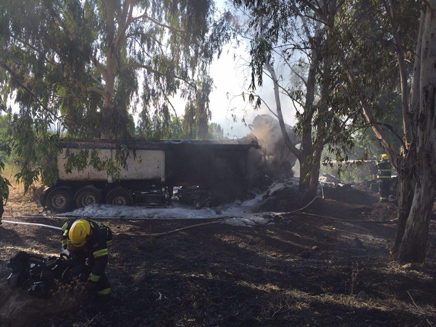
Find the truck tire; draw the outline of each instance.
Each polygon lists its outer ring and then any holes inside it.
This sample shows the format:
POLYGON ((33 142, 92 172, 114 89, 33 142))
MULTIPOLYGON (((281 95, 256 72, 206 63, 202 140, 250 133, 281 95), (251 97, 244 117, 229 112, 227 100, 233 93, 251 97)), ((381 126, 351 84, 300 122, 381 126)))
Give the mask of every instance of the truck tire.
POLYGON ((75 199, 76 204, 78 208, 83 208, 83 207, 95 204, 99 204, 100 202, 100 193, 98 189, 94 187, 83 187, 83 188, 79 190, 76 194, 75 199))
POLYGON ((72 210, 74 204, 73 197, 69 191, 67 189, 63 188, 54 188, 48 195, 46 200, 46 204, 48 209, 56 212, 61 213, 67 212, 72 210))
POLYGON ((132 196, 131 192, 126 189, 122 188, 118 188, 111 190, 108 194, 106 198, 106 203, 108 204, 120 206, 128 206, 132 204, 133 202, 132 196))

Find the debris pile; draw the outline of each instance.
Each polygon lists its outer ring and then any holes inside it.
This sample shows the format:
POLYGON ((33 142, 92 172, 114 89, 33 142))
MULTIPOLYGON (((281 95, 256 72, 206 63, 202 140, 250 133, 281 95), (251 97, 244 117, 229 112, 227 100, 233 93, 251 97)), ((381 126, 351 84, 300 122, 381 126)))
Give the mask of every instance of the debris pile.
POLYGON ((31 255, 26 252, 20 251, 9 260, 8 266, 12 271, 8 279, 0 284, 0 326, 10 327, 8 326, 20 327, 29 326, 35 321, 52 316, 67 315, 77 309, 80 305, 86 299, 87 295, 82 292, 83 288, 77 287, 77 277, 73 277, 74 269, 68 257, 64 253, 58 257, 45 258, 41 256, 31 255))
POLYGON ((50 297, 50 290, 55 287, 55 280, 59 280, 63 278, 63 273, 69 268, 70 264, 68 257, 63 253, 59 258, 53 257, 46 259, 40 256, 30 255, 26 252, 20 251, 15 256, 10 259, 8 266, 12 271, 7 280, 10 287, 13 288, 21 288, 26 291, 30 295, 41 298, 46 298, 50 297))
POLYGON ((256 210, 258 212, 273 211, 284 212, 296 210, 300 204, 299 200, 298 189, 299 182, 297 178, 292 178, 280 183, 273 183, 267 191, 263 194, 262 199, 256 210))

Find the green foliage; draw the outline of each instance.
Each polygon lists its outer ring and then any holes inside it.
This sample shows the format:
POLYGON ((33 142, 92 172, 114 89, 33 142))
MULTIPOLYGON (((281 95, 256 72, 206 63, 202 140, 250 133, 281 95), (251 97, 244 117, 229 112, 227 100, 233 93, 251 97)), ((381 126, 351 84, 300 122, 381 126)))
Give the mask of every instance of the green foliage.
POLYGON ((35 181, 42 180, 45 185, 52 185, 57 179, 57 171, 56 158, 61 149, 59 142, 59 134, 48 131, 47 122, 43 117, 39 118, 33 118, 28 114, 22 116, 14 115, 9 127, 8 134, 10 138, 9 144, 13 150, 14 156, 20 159, 20 170, 15 176, 18 182, 22 182, 26 191, 35 181))
POLYGON ((208 132, 208 139, 224 139, 224 131, 222 127, 218 124, 216 123, 212 123, 209 125, 208 132))
MULTIPOLYGON (((140 124, 137 129, 136 134, 149 140, 181 139, 196 139, 198 134, 197 132, 198 126, 186 124, 184 119, 177 116, 171 116, 167 125, 163 126, 163 122, 160 121, 154 124, 140 124)), ((203 139, 220 139, 224 138, 224 132, 221 126, 216 123, 211 123, 206 125, 208 130, 208 132, 203 139)))
POLYGON ((194 99, 193 97, 190 102, 188 102, 185 108, 184 123, 184 129, 188 131, 192 138, 196 138, 203 139, 207 138, 208 130, 208 122, 211 116, 209 105, 209 96, 212 90, 212 79, 208 78, 204 78, 198 85, 197 89, 197 93, 194 99), (194 135, 194 131, 196 132, 194 135))
MULTIPOLYGON (((352 90, 346 84, 334 35, 320 22, 321 16, 315 9, 325 2, 313 3, 311 8, 305 5, 307 1, 269 1, 259 2, 247 0, 248 1, 234 1, 237 5, 242 6, 249 11, 248 27, 255 31, 251 34, 250 55, 251 79, 250 90, 255 93, 257 87, 264 84, 264 77, 269 75, 272 80, 277 74, 276 87, 280 95, 288 97, 294 104, 296 111, 296 131, 302 140, 302 145, 299 150, 294 151, 300 162, 300 191, 316 192, 322 149, 327 145, 331 154, 344 160, 342 156, 353 143, 352 136, 356 129, 354 125, 349 123, 353 120, 359 120, 359 102, 352 90)), ((337 10, 333 7, 326 11, 327 19, 334 19, 337 10)), ((257 97, 249 95, 251 100, 257 97)), ((282 114, 278 110, 279 120, 282 114)), ((276 101, 277 109, 280 105, 276 101)))
POLYGON ((9 161, 10 153, 10 149, 5 141, 6 139, 7 125, 9 117, 6 115, 2 115, 0 118, 0 198, 7 201, 9 194, 9 189, 10 183, 8 179, 2 176, 5 169, 5 162, 9 161))
POLYGON ((125 144, 116 149, 114 159, 102 157, 100 150, 96 149, 82 148, 78 148, 73 151, 67 148, 66 157, 67 159, 64 168, 67 173, 71 173, 75 169, 80 172, 89 167, 91 167, 98 171, 105 171, 108 177, 110 176, 115 180, 120 180, 120 176, 121 168, 126 167, 126 160, 129 153, 129 149, 125 144))
MULTIPOLYGON (((358 182, 374 179, 374 162, 380 160, 381 156, 385 151, 370 126, 365 124, 360 126, 356 124, 356 130, 351 137, 352 144, 344 145, 338 144, 335 146, 329 144, 323 153, 323 162, 324 166, 322 171, 331 174, 336 174, 345 182, 358 182)), ((378 109, 374 111, 377 116, 379 121, 390 125, 399 134, 401 134, 402 123, 401 116, 401 100, 398 94, 394 93, 389 93, 385 94, 381 94, 375 99, 374 106, 378 109)), ((401 141, 393 134, 389 134, 390 140, 398 149, 401 141)))
MULTIPOLYGON (((9 188, 11 185, 8 179, 0 175, 0 198, 4 200, 7 200, 9 196, 9 188)), ((0 165, 1 165, 0 173, 4 168, 4 164, 3 161, 0 165)))
MULTIPOLYGON (((267 64, 280 68, 280 74, 278 81, 281 93, 296 103, 297 132, 303 139, 301 168, 310 167, 307 171, 312 171, 319 163, 315 154, 325 146, 324 162, 328 164, 331 159, 344 164, 350 157, 350 149, 360 142, 356 137, 364 130, 370 128, 362 112, 362 101, 368 104, 376 123, 390 133, 390 142, 401 144, 401 122, 400 89, 396 53, 399 46, 403 48, 407 65, 412 64, 420 8, 417 1, 395 1, 396 20, 392 22, 384 6, 384 1, 361 1, 349 0, 340 2, 303 0, 291 1, 271 1, 235 0, 236 7, 242 7, 249 16, 246 30, 254 30, 251 34, 251 89, 254 93, 257 86, 262 85, 267 64), (392 34, 391 23, 404 39, 403 44, 396 44, 392 34)), ((361 150, 362 157, 381 150, 361 150)))
MULTIPOLYGON (((55 1, 37 0, 22 0, 19 5, 13 0, 0 1, 0 93, 2 110, 6 110, 6 100, 11 94, 20 108, 19 113, 13 116, 6 143, 21 162, 20 171, 16 177, 24 183, 26 191, 32 182, 41 179, 49 185, 55 181, 56 167, 52 159, 60 152, 59 138, 62 134, 72 138, 130 138, 136 133, 132 113, 139 111, 140 120, 138 129, 142 135, 164 138, 173 136, 170 111, 171 105, 170 98, 178 93, 195 109, 195 117, 192 122, 201 133, 206 130, 210 115, 208 99, 212 82, 207 75, 207 68, 215 51, 221 43, 218 33, 211 33, 210 27, 219 30, 220 24, 212 25, 213 1, 183 0, 179 1, 159 0, 87 0, 55 1), (49 133, 55 126, 59 126, 55 133, 49 133)), ((116 175, 117 166, 109 163, 99 163, 90 153, 92 164, 105 167, 111 175, 116 175)), ((85 158, 72 156, 71 165, 82 168, 85 158)))
MULTIPOLYGON (((9 187, 11 185, 8 179, 3 176, 5 168, 5 163, 9 161, 10 155, 10 148, 7 142, 7 135, 6 137, 7 132, 8 124, 10 117, 9 115, 0 115, 0 198, 7 201, 9 194, 9 187)), ((2 105, 1 109, 5 109, 2 105)))
POLYGON ((169 127, 169 132, 165 138, 163 139, 185 139, 188 137, 187 136, 183 128, 183 119, 180 118, 176 116, 173 116, 170 122, 169 127))
POLYGON ((0 77, 4 92, 17 92, 16 100, 26 106, 36 101, 35 95, 44 106, 50 106, 64 123, 71 137, 87 137, 126 138, 134 132, 133 121, 129 113, 134 106, 142 106, 142 118, 159 117, 164 121, 168 118, 169 98, 179 90, 188 102, 197 103, 198 115, 203 110, 208 114, 207 102, 202 97, 208 94, 197 80, 207 80, 205 70, 213 55, 212 50, 218 46, 216 41, 209 43, 207 37, 213 7, 210 1, 184 0, 175 2, 166 0, 114 1, 93 0, 87 1, 74 0, 67 1, 24 0, 18 7, 13 0, 5 0, 0 3, 0 24, 3 28, 0 43, 2 54, 0 58, 4 72, 0 77), (138 80, 142 74, 144 83, 143 88, 139 88, 138 80))
POLYGON ((10 115, 0 115, 0 162, 9 162, 11 157, 10 150, 7 140, 7 134, 8 126, 10 119, 10 115))

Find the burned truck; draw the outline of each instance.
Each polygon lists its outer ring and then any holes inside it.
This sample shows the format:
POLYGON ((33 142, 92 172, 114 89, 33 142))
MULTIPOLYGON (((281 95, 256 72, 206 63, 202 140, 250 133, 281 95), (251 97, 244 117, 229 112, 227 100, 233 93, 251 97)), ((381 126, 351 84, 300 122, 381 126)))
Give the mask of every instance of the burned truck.
POLYGON ((57 157, 58 176, 56 184, 45 190, 40 199, 41 204, 48 209, 59 213, 66 212, 89 205, 103 203, 114 205, 146 204, 150 206, 166 204, 171 198, 175 186, 179 192, 179 196, 186 201, 193 197, 198 201, 220 203, 240 198, 245 195, 248 183, 247 179, 248 153, 250 149, 259 147, 256 142, 242 144, 237 141, 195 140, 137 141, 84 140, 62 141, 63 150, 57 157), (122 165, 118 167, 118 173, 115 177, 104 169, 98 169, 88 164, 80 169, 74 168, 69 171, 65 169, 69 156, 84 150, 97 150, 98 156, 101 160, 113 160, 122 147, 125 151, 122 165), (196 199, 195 194, 201 194, 196 199))

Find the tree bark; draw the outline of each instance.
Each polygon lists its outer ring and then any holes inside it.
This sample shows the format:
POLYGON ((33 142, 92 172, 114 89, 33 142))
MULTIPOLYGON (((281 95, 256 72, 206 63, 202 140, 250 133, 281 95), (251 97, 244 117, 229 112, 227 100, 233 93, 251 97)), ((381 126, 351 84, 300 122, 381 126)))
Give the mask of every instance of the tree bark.
MULTIPOLYGON (((419 103, 413 123, 416 134, 412 147, 416 148, 416 152, 406 164, 416 176, 416 180, 412 202, 404 229, 404 233, 396 255, 397 260, 404 262, 421 262, 425 260, 430 217, 436 192, 435 188, 436 172, 434 168, 436 164, 436 102, 436 17, 434 13, 436 6, 436 0, 428 0, 426 4, 425 14, 421 17, 418 41, 419 54, 420 58, 419 62, 420 66, 419 72, 414 77, 412 88, 414 97, 419 96, 419 103)), ((400 209, 407 210, 407 203, 403 203, 400 209)), ((403 188, 403 192, 408 191, 403 188)))
POLYGON ((401 262, 422 262, 425 260, 428 236, 429 222, 434 200, 435 193, 432 185, 431 172, 428 168, 422 175, 419 182, 415 190, 410 210, 397 256, 397 260, 401 262))
POLYGON ((106 61, 102 76, 105 83, 104 88, 101 129, 101 138, 106 139, 127 137, 129 134, 127 130, 127 118, 128 114, 125 110, 118 107, 115 97, 115 89, 120 68, 119 58, 122 58, 121 53, 122 49, 125 45, 126 38, 125 34, 128 27, 132 22, 132 13, 134 2, 125 3, 123 7, 124 13, 122 16, 123 22, 116 24, 115 10, 113 2, 105 1, 106 17, 106 28, 108 41, 108 45, 106 51, 106 61))
POLYGON ((408 76, 406 66, 405 55, 402 41, 399 35, 398 30, 397 24, 395 20, 396 16, 395 10, 395 6, 392 0, 388 0, 388 2, 384 1, 384 4, 389 16, 391 22, 393 38, 395 42, 396 52, 400 77, 400 78, 402 105, 403 131, 406 139, 410 139, 410 122, 409 111, 408 88, 408 76))
POLYGON ((301 199, 303 204, 308 203, 312 200, 317 196, 319 175, 321 162, 321 157, 322 151, 317 151, 309 153, 303 152, 303 159, 300 165, 300 176, 299 191, 301 199))
POLYGON ((315 35, 311 43, 311 55, 306 87, 305 107, 302 117, 302 139, 301 150, 300 169, 299 192, 303 204, 311 201, 317 194, 318 181, 320 168, 321 152, 314 153, 314 148, 312 130, 313 132, 312 122, 315 110, 315 97, 317 70, 321 63, 321 57, 319 53, 322 44, 323 30, 320 22, 318 22, 315 27, 315 35))
MULTIPOLYGON (((331 44, 332 36, 329 29, 324 29, 319 22, 315 29, 315 36, 312 42, 312 59, 310 65, 307 84, 307 90, 305 114, 303 125, 303 132, 302 155, 304 163, 300 163, 300 192, 303 203, 307 203, 313 200, 317 196, 322 152, 328 138, 324 136, 328 133, 331 124, 331 120, 320 122, 315 126, 316 134, 315 140, 313 139, 312 130, 312 123, 315 107, 321 116, 328 112, 328 98, 331 92, 331 71, 332 53, 331 44), (315 106, 315 89, 317 72, 321 77, 320 88, 321 92, 319 100, 315 106)), ((320 7, 325 17, 333 23, 336 12, 336 1, 322 1, 320 7)))
POLYGON ((399 181, 398 184, 399 190, 398 209, 398 213, 397 217, 398 219, 395 242, 394 246, 392 250, 392 255, 395 260, 399 260, 399 252, 405 231, 407 221, 412 204, 414 192, 414 186, 413 173, 411 169, 413 166, 413 158, 410 153, 406 154, 402 153, 398 160, 397 167, 399 181))
POLYGON ((296 147, 294 143, 291 140, 287 132, 283 116, 279 91, 278 80, 274 69, 270 63, 266 61, 265 66, 266 70, 270 73, 272 79, 276 105, 276 109, 279 122, 279 124, 284 141, 285 144, 296 157, 300 162, 302 158, 300 151, 296 147))
MULTIPOLYGON (((407 103, 408 106, 407 111, 404 111, 404 102, 402 106, 403 122, 403 129, 405 145, 398 157, 397 164, 399 183, 398 221, 395 242, 392 252, 394 260, 399 260, 400 256, 400 249, 405 230, 408 217, 411 210, 414 192, 415 191, 414 164, 416 160, 415 146, 416 136, 416 127, 411 124, 417 120, 415 113, 419 112, 420 98, 420 88, 419 83, 421 71, 421 43, 423 31, 424 19, 424 11, 421 12, 420 23, 416 47, 412 81, 412 86, 410 92, 410 103, 407 103)), ((401 93, 405 92, 405 88, 402 87, 401 93)), ((392 16, 392 21, 396 18, 392 16)), ((399 55, 397 60, 401 60, 399 55)), ((403 102, 405 97, 402 96, 403 102)))

